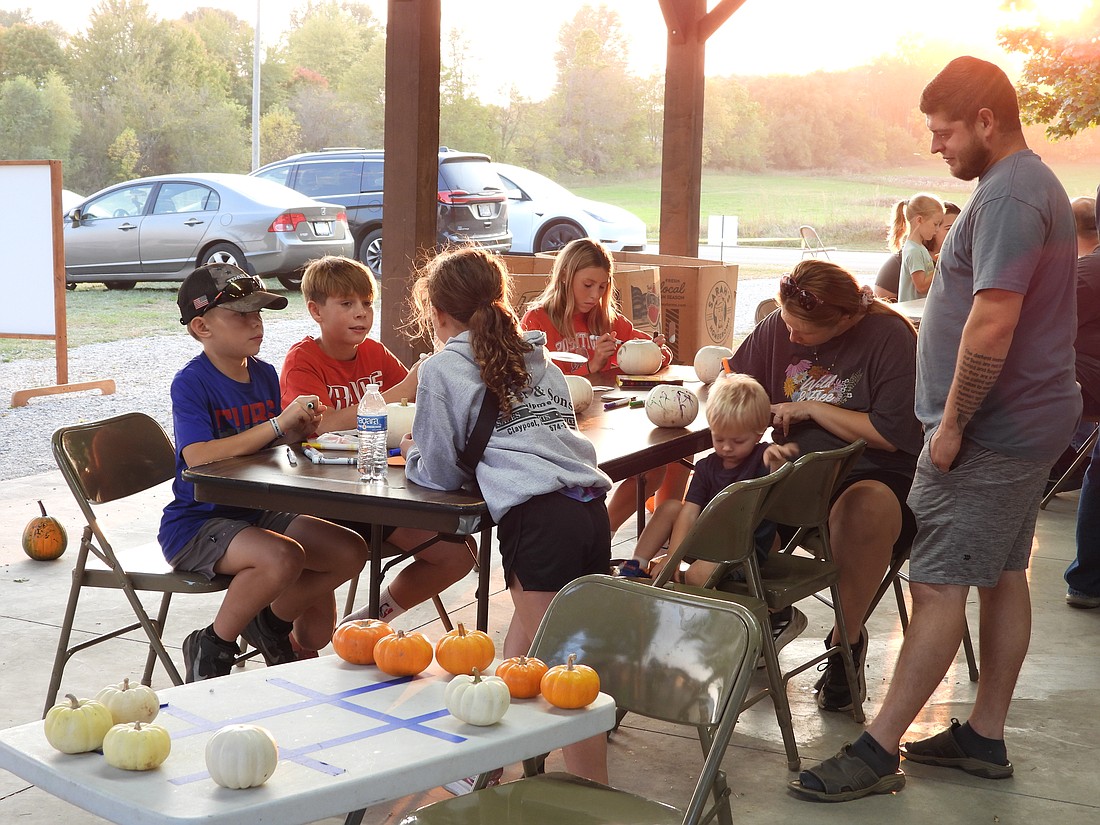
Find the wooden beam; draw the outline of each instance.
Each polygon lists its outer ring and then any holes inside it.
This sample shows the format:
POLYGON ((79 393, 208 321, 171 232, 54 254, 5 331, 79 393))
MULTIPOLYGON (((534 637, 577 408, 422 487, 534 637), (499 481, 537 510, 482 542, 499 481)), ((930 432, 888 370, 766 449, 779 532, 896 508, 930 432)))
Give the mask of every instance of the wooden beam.
POLYGON ((438 173, 441 0, 389 0, 387 13, 384 166, 384 230, 381 287, 380 340, 406 364, 413 363, 422 347, 408 340, 399 330, 405 320, 406 303, 418 260, 435 247, 437 234, 437 181, 438 173))
POLYGON ((659 0, 659 4, 662 11, 668 32, 669 41, 681 44, 685 42, 684 23, 680 15, 680 10, 677 0, 659 0))
POLYGON ((697 24, 706 14, 706 0, 661 0, 662 9, 667 8, 666 19, 675 19, 686 24, 682 40, 674 35, 670 27, 668 39, 665 90, 660 222, 660 253, 694 257, 698 255, 700 220, 700 200, 704 75, 704 41, 698 37, 697 24))
POLYGON ((698 36, 701 41, 706 41, 728 20, 730 16, 744 4, 745 0, 719 0, 721 1, 701 19, 698 28, 698 36))

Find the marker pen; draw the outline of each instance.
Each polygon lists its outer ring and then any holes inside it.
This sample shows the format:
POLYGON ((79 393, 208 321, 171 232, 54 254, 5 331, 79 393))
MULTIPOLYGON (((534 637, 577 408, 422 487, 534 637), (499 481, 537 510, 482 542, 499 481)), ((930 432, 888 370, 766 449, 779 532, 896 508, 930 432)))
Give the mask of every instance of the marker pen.
POLYGON ((606 411, 627 406, 636 399, 633 397, 624 398, 604 403, 604 410, 606 411))

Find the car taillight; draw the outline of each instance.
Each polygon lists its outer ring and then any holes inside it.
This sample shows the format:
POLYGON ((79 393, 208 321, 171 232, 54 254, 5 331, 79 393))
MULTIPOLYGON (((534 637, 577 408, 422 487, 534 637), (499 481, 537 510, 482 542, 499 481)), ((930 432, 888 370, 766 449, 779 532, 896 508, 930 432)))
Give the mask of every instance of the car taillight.
POLYGON ((307 219, 303 213, 286 212, 277 217, 268 228, 268 232, 294 232, 299 224, 307 219))
POLYGON ((347 217, 346 212, 342 211, 337 213, 336 220, 342 222, 347 223, 347 217))
POLYGON ((461 190, 442 190, 438 192, 438 201, 445 204, 464 203, 470 196, 468 192, 461 190))

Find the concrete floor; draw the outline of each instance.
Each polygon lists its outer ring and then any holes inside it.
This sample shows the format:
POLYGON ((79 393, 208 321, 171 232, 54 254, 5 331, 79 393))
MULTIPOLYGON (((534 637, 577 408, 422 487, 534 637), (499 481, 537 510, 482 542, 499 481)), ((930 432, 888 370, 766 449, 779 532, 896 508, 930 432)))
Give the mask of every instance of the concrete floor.
MULTIPOLYGON (((1009 720, 1008 745, 1016 776, 1002 781, 981 780, 956 771, 902 763, 909 780, 903 792, 836 806, 801 802, 786 791, 788 771, 770 702, 763 702, 743 714, 725 760, 737 823, 863 823, 867 822, 1010 823, 1059 822, 1068 825, 1100 822, 1100 795, 1095 777, 1100 755, 1100 654, 1100 611, 1072 610, 1065 605, 1062 572, 1074 553, 1075 493, 1061 495, 1040 518, 1030 574, 1034 605, 1034 631, 1031 652, 1023 668, 1009 720)), ((78 537, 78 512, 58 472, 5 482, 0 490, 0 634, 0 726, 7 727, 39 719, 69 581, 70 555, 50 564, 30 561, 20 550, 21 529, 37 512, 38 498, 70 529, 70 554, 78 537)), ((698 744, 691 738, 629 717, 612 739, 610 770, 613 784, 676 804, 687 802, 699 762, 698 744)), ((798 676, 788 689, 803 762, 819 761, 859 735, 861 728, 849 716, 821 713, 812 694, 815 671, 798 676)), ((101 645, 74 658, 66 672, 62 691, 88 695, 125 677, 139 679, 146 649, 137 636, 101 645)), ((89 825, 104 821, 54 798, 9 773, 0 770, 0 825, 58 823, 89 825)), ((867 716, 873 717, 886 691, 901 640, 896 607, 887 599, 870 622, 867 716)), ((910 739, 922 738, 947 724, 953 715, 964 719, 975 694, 962 655, 910 732, 910 739)), ((108 534, 143 541, 153 534, 167 491, 165 487, 114 513, 105 526, 108 534)), ((169 618, 166 642, 178 652, 180 641, 191 630, 211 621, 220 596, 178 599, 169 618)), ((126 611, 118 593, 92 591, 77 616, 77 628, 91 629, 126 611)), ((823 606, 811 599, 802 605, 810 620, 808 631, 781 654, 788 661, 817 649, 831 620, 823 606)), ((370 809, 366 823, 395 823, 407 812, 447 794, 438 789, 370 809)), ((495 571, 490 631, 500 645, 511 610, 498 567, 495 571)), ((472 575, 448 592, 445 599, 458 619, 474 623, 472 575)), ((395 622, 400 627, 422 627, 435 638, 443 631, 430 606, 420 607, 395 622)), ((977 629, 977 596, 971 598, 971 626, 977 629)), ((157 670, 153 687, 168 687, 168 678, 157 670)), ((628 526, 617 537, 620 543, 633 541, 628 526)), ((561 764, 557 754, 548 762, 552 768, 561 764)), ((513 766, 505 778, 519 775, 513 766)))

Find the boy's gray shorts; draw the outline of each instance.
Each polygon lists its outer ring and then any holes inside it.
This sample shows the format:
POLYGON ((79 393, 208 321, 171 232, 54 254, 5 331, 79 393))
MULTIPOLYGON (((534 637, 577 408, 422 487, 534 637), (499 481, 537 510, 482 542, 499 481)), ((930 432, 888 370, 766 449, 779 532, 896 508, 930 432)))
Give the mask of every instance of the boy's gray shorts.
POLYGON ((932 465, 927 443, 919 456, 908 503, 916 517, 917 529, 909 564, 911 580, 924 583, 994 587, 1003 572, 1025 570, 1028 566, 1039 505, 1049 471, 1049 463, 1010 457, 984 448, 965 438, 954 466, 947 474, 932 465))
POLYGON ((263 511, 255 524, 241 520, 221 518, 217 517, 207 520, 192 539, 170 562, 175 570, 194 572, 199 573, 209 580, 216 575, 214 567, 226 552, 233 538, 244 529, 253 526, 283 534, 298 514, 268 511, 263 511))

